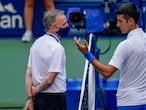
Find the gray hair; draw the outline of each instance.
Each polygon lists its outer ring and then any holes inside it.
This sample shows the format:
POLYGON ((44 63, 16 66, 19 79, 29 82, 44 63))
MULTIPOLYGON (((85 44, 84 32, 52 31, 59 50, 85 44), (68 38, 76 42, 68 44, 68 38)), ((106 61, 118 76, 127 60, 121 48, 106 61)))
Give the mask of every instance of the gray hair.
POLYGON ((56 17, 56 16, 60 14, 64 14, 64 11, 56 9, 52 10, 50 10, 45 12, 44 15, 43 20, 43 24, 45 27, 47 31, 51 26, 51 25, 55 23, 56 17))

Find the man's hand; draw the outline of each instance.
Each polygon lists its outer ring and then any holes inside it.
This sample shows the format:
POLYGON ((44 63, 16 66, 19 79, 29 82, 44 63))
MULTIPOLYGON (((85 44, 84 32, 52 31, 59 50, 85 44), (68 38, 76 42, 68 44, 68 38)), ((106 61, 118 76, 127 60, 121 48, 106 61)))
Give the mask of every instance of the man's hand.
POLYGON ((29 99, 26 104, 24 110, 34 110, 33 101, 32 99, 29 99))
POLYGON ((38 87, 33 85, 32 88, 32 95, 34 96, 38 93, 37 88, 38 87))
POLYGON ((88 44, 86 40, 84 40, 84 45, 81 44, 80 41, 81 43, 80 38, 74 37, 73 39, 75 44, 76 44, 77 47, 80 52, 84 54, 88 52, 88 44))

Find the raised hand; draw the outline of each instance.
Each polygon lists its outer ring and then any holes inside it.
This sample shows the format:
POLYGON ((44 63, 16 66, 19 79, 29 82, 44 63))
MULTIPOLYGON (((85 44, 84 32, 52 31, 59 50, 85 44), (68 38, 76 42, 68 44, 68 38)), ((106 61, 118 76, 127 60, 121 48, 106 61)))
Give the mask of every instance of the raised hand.
POLYGON ((80 52, 84 54, 88 52, 88 44, 86 40, 84 40, 84 44, 82 46, 80 38, 74 37, 73 39, 75 44, 76 44, 77 47, 80 52))

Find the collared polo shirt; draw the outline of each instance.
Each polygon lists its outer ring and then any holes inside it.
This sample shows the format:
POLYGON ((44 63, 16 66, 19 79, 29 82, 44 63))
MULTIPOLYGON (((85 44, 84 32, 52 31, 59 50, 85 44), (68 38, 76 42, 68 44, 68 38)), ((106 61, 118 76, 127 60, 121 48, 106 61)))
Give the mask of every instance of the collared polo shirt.
POLYGON ((41 83, 46 77, 50 72, 57 72, 57 75, 54 82, 46 89, 40 92, 45 93, 61 93, 66 91, 66 60, 65 51, 63 47, 60 43, 59 39, 54 35, 44 34, 46 35, 44 35, 36 40, 30 49, 30 53, 28 63, 28 67, 31 67, 32 69, 32 80, 34 85, 37 85, 41 83))
POLYGON ((141 105, 146 104, 146 34, 141 30, 143 29, 139 28, 132 31, 128 34, 127 39, 121 42, 117 47, 111 60, 110 60, 109 64, 112 65, 120 70, 120 74, 119 83, 117 94, 117 105, 120 106, 126 106, 141 105))

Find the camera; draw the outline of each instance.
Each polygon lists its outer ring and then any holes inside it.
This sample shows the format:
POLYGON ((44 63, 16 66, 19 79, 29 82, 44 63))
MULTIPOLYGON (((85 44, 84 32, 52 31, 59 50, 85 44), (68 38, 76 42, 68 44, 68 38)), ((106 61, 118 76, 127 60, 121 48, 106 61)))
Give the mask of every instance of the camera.
POLYGON ((67 14, 67 18, 71 27, 79 29, 82 28, 86 29, 86 32, 89 33, 94 33, 102 31, 104 28, 104 19, 103 12, 99 9, 82 9, 78 7, 72 7, 74 8, 69 8, 67 14))

